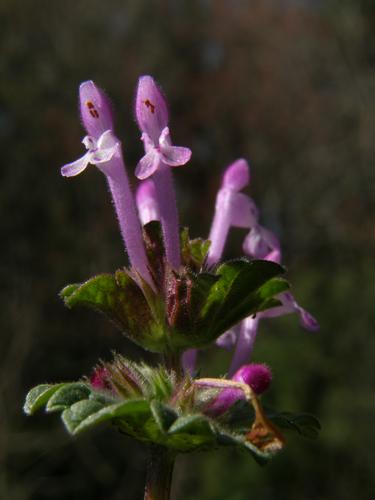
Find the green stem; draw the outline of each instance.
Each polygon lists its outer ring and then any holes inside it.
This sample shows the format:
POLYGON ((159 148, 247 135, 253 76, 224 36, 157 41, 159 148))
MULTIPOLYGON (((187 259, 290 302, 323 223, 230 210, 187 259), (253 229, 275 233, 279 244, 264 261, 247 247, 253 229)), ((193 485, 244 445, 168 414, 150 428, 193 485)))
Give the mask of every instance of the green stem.
POLYGON ((183 377, 183 371, 181 363, 181 353, 179 352, 172 352, 164 354, 163 359, 164 357, 164 364, 168 370, 173 371, 174 371, 179 379, 183 377))
POLYGON ((169 500, 172 480, 173 466, 174 466, 175 456, 171 451, 164 447, 160 446, 150 446, 150 456, 147 471, 144 500, 169 500))

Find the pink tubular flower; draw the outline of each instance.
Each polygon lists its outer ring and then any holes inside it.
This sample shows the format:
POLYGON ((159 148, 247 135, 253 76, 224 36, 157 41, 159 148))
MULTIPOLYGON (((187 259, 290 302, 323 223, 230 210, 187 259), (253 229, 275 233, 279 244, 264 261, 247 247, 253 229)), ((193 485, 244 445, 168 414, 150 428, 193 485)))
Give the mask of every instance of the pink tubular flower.
POLYGON ((153 175, 157 202, 162 227, 167 260, 171 266, 177 269, 180 265, 180 249, 178 216, 172 176, 169 167, 174 167, 184 165, 190 160, 191 150, 184 147, 172 146, 168 125, 169 117, 166 101, 161 91, 151 76, 144 76, 139 79, 136 95, 135 109, 137 122, 142 133, 142 140, 144 144, 145 154, 136 167, 135 174, 141 181, 153 175))
POLYGON ((136 116, 139 127, 141 130, 146 154, 139 162, 136 169, 135 174, 140 180, 150 177, 163 164, 174 167, 184 165, 191 159, 191 150, 187 148, 172 145, 168 125, 169 118, 167 106, 165 99, 162 93, 151 76, 144 76, 139 79, 136 98, 136 116))
MULTIPOLYGON (((257 334, 260 319, 271 318, 293 313, 298 313, 301 326, 308 331, 318 331, 319 325, 315 318, 298 304, 290 292, 284 292, 275 297, 281 302, 281 305, 264 311, 257 314, 256 317, 250 316, 241 322, 235 344, 235 350, 229 371, 229 375, 235 373, 239 366, 247 362, 251 354, 257 334)), ((245 254, 253 258, 269 260, 280 263, 281 259, 281 248, 278 238, 270 231, 264 228, 259 225, 255 225, 246 237, 244 241, 243 247, 245 254)), ((233 337, 225 337, 228 348, 228 343, 233 337)), ((223 342, 220 337, 217 342, 218 345, 223 342)))
POLYGON ((131 266, 153 287, 152 280, 148 268, 148 263, 144 247, 141 230, 133 197, 126 172, 121 149, 121 144, 114 134, 113 127, 112 111, 107 98, 102 90, 97 87, 92 81, 86 81, 80 85, 79 93, 80 97, 80 109, 83 124, 88 134, 82 141, 88 151, 79 159, 62 167, 61 174, 66 177, 71 177, 80 174, 90 164, 96 165, 106 176, 113 199, 122 235, 128 254, 131 266))
POLYGON ((251 229, 257 222, 258 214, 257 209, 251 198, 240 192, 249 183, 250 175, 248 163, 243 159, 238 159, 227 168, 223 177, 222 185, 217 195, 215 209, 215 213, 210 232, 209 239, 211 243, 208 254, 207 261, 208 267, 216 264, 221 258, 229 231, 231 226, 251 229))
POLYGON ((154 184, 151 179, 147 179, 139 184, 136 194, 136 201, 139 215, 142 225, 144 225, 152 221, 156 221, 160 220, 159 210, 156 197, 156 193, 154 184))
MULTIPOLYGON (((272 374, 270 368, 264 364, 251 363, 246 365, 241 366, 231 378, 231 380, 249 385, 256 395, 260 395, 268 389, 272 379, 272 374)), ((229 388, 221 391, 221 392, 215 400, 210 406, 208 410, 208 414, 219 415, 225 412, 234 404, 245 397, 242 390, 235 388, 229 388)))

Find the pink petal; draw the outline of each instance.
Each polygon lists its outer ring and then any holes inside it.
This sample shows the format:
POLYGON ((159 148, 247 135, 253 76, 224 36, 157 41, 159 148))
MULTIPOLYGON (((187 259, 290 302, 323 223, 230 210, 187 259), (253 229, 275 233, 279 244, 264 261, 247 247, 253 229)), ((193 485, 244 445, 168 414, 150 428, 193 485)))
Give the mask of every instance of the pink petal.
POLYGON ((231 215, 231 225, 235 227, 245 228, 249 229, 257 224, 258 212, 257 208, 255 204, 251 199, 251 198, 244 194, 231 191, 233 194, 231 198, 231 205, 230 209, 231 215))
POLYGON ((146 155, 142 157, 137 166, 135 170, 135 174, 138 179, 143 180, 151 176, 157 169, 160 163, 160 156, 154 149, 149 151, 146 155))
POLYGON ((136 96, 135 111, 138 124, 142 132, 147 133, 156 146, 162 131, 168 124, 168 111, 165 98, 159 87, 151 76, 146 75, 139 78, 136 96))
POLYGON ((165 146, 161 149, 163 162, 168 165, 173 167, 180 166, 184 165, 190 160, 192 152, 189 148, 174 146, 165 146))
POLYGON ((278 238, 270 231, 259 225, 253 227, 243 242, 243 249, 246 254, 256 259, 262 259, 273 260, 269 256, 280 259, 281 255, 280 244, 278 238), (273 256, 272 251, 278 251, 273 256))
POLYGON ((299 307, 300 321, 301 326, 307 330, 311 331, 315 331, 319 330, 320 326, 316 319, 309 313, 304 309, 301 307, 299 307))
POLYGON ((96 152, 91 154, 90 159, 90 163, 94 164, 95 165, 99 164, 106 163, 112 159, 117 150, 117 143, 116 145, 110 148, 102 149, 97 150, 96 152))
POLYGON ((216 343, 219 347, 229 350, 233 348, 237 340, 237 336, 238 332, 236 328, 236 327, 230 330, 229 330, 217 338, 216 343))
POLYGON ((94 81, 86 81, 81 84, 79 89, 80 105, 81 117, 85 128, 88 134, 96 139, 98 139, 106 130, 113 129, 113 121, 111 105, 107 97, 103 91, 95 85, 94 81))
POLYGON ((117 138, 111 130, 106 130, 99 138, 97 142, 97 147, 100 149, 107 149, 112 148, 118 145, 119 144, 119 140, 117 138))
POLYGON ((91 154, 89 152, 85 154, 85 155, 74 162, 67 164, 61 168, 61 175, 66 177, 70 177, 75 176, 79 174, 86 169, 90 161, 91 154))
POLYGON ((320 328, 319 324, 314 317, 299 305, 292 294, 288 292, 285 292, 276 297, 277 299, 281 301, 282 305, 259 313, 262 318, 269 318, 276 317, 292 313, 297 313, 300 318, 300 322, 301 326, 307 330, 312 331, 316 331, 320 328))

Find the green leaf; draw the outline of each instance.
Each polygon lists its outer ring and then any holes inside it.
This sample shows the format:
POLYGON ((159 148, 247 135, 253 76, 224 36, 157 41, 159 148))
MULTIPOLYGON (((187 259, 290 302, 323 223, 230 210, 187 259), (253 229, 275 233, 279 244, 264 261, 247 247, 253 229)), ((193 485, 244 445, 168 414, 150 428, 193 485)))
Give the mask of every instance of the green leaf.
POLYGON ((184 314, 191 322, 185 321, 187 327, 176 329, 176 334, 172 336, 173 345, 184 348, 205 346, 243 319, 258 312, 281 304, 273 297, 289 288, 288 282, 276 276, 284 273, 284 269, 279 265, 269 261, 248 261, 243 259, 225 263, 218 268, 215 276, 208 273, 202 273, 196 276, 191 276, 192 284, 190 293, 189 314, 184 314))
POLYGON ((70 284, 64 287, 62 291, 60 293, 60 297, 64 299, 64 301, 68 300, 68 298, 82 285, 78 283, 76 284, 70 284))
POLYGON ((244 433, 250 428, 252 423, 254 420, 254 411, 252 406, 245 399, 240 399, 230 406, 228 410, 217 418, 221 425, 227 428, 230 428, 232 432, 240 433, 244 433))
POLYGON ((321 426, 319 420, 313 415, 305 413, 298 414, 294 414, 290 412, 281 412, 279 413, 271 410, 267 410, 266 413, 269 419, 280 428, 291 430, 296 432, 304 437, 311 439, 315 439, 318 437, 321 426))
POLYGON ((275 282, 270 283, 270 280, 283 273, 284 269, 280 266, 272 262, 263 260, 253 261, 240 260, 222 264, 218 269, 216 274, 220 276, 220 280, 214 285, 202 312, 203 317, 214 315, 212 322, 216 325, 214 326, 224 332, 240 320, 258 311, 266 308, 266 302, 276 294, 287 289, 288 285, 286 281, 279 279, 275 282))
POLYGON ((190 241, 189 233, 189 229, 186 227, 182 229, 180 236, 181 246, 181 252, 183 264, 196 271, 200 271, 205 261, 210 245, 210 240, 204 240, 201 238, 197 238, 190 241))
POLYGON ((204 448, 206 449, 217 446, 216 434, 213 429, 208 419, 204 416, 200 414, 184 416, 179 418, 173 423, 168 432, 169 438, 167 442, 170 447, 184 452, 204 448))
POLYGON ((69 407, 73 404, 77 402, 88 398, 91 394, 91 390, 86 384, 79 382, 73 383, 67 383, 62 385, 50 398, 46 406, 46 412, 52 412, 61 411, 69 407))
POLYGON ((35 387, 30 390, 27 395, 25 403, 23 409, 26 414, 31 415, 41 408, 41 407, 45 406, 47 402, 54 393, 65 384, 63 383, 51 385, 49 384, 42 384, 35 387))
POLYGON ((77 402, 70 406, 70 408, 65 409, 62 414, 62 419, 68 431, 73 434, 76 428, 91 415, 96 413, 103 408, 103 405, 97 401, 93 400, 86 399, 77 402))
POLYGON ((212 436, 213 434, 212 429, 209 422, 206 417, 200 414, 193 415, 183 416, 177 419, 169 429, 169 434, 177 434, 181 433, 195 435, 207 435, 212 436))
POLYGON ((105 274, 99 275, 80 285, 70 285, 62 290, 61 296, 68 307, 85 306, 101 312, 114 322, 121 331, 133 341, 144 348, 158 352, 165 349, 166 340, 163 310, 152 309, 146 299, 144 294, 139 286, 125 270, 118 270, 115 275, 105 274))
POLYGON ((121 424, 126 424, 127 421, 133 424, 138 421, 139 423, 149 417, 150 413, 149 403, 142 399, 134 399, 113 404, 100 409, 94 413, 89 415, 74 428, 74 434, 77 434, 106 421, 112 421, 116 423, 121 427, 121 424))
POLYGON ((152 414, 161 432, 163 433, 167 432, 170 427, 175 421, 178 417, 178 414, 171 408, 165 405, 159 401, 155 400, 150 404, 152 414))

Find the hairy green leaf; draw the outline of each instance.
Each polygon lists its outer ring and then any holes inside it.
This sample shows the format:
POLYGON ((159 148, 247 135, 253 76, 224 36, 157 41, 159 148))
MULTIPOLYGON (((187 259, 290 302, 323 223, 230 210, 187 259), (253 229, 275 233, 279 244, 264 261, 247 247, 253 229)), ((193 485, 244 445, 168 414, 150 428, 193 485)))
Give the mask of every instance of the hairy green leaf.
POLYGON ((63 383, 51 385, 49 384, 42 384, 37 386, 30 390, 26 397, 26 400, 23 408, 25 413, 29 415, 33 414, 42 407, 46 405, 47 402, 54 393, 63 386, 66 385, 63 383))
POLYGON ((49 399, 46 406, 46 411, 49 412, 61 411, 69 407, 73 404, 89 397, 91 393, 91 390, 88 385, 80 382, 76 382, 74 383, 67 383, 62 385, 49 399))
POLYGON ((134 342, 149 350, 159 351, 165 349, 166 338, 163 312, 151 307, 140 287, 125 270, 118 270, 115 275, 105 274, 99 275, 80 285, 69 285, 62 290, 61 296, 68 307, 85 306, 101 312, 114 322, 119 329, 134 342))

